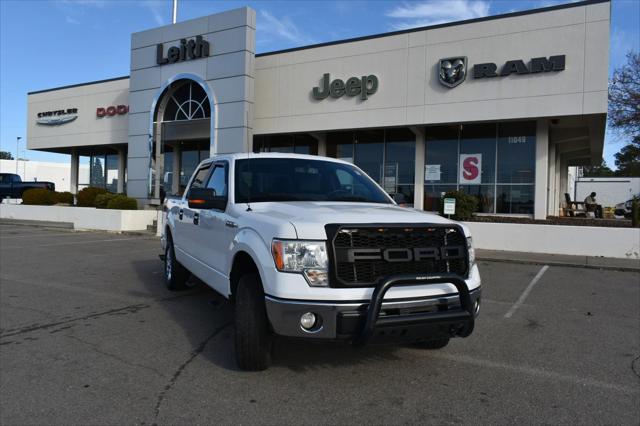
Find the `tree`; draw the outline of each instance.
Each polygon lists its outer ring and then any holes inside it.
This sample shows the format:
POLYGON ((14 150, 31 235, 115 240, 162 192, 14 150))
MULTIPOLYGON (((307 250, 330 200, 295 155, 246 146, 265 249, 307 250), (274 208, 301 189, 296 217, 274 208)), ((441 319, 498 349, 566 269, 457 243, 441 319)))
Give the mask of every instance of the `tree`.
POLYGON ((618 169, 616 172, 616 176, 636 177, 640 177, 640 136, 635 136, 632 142, 622 148, 619 152, 614 155, 615 159, 615 163, 618 169))
POLYGON ((615 71, 609 87, 609 125, 620 134, 631 139, 628 145, 624 146, 615 156, 615 163, 618 169, 615 175, 622 176, 640 176, 640 53, 628 52, 627 57, 627 63, 615 71))
POLYGON ((0 159, 3 160, 12 160, 14 159, 11 153, 7 151, 0 151, 0 159))
POLYGON ((586 166, 582 167, 583 177, 610 177, 614 176, 614 171, 609 168, 604 159, 603 159, 600 165, 592 166, 586 166))

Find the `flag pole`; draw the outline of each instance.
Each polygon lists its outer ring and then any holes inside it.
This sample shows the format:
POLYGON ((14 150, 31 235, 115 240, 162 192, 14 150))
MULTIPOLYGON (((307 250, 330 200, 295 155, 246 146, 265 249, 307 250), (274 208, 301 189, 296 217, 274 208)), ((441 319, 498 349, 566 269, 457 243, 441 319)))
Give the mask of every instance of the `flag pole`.
POLYGON ((177 0, 173 0, 173 6, 172 23, 175 24, 176 24, 177 18, 177 0))

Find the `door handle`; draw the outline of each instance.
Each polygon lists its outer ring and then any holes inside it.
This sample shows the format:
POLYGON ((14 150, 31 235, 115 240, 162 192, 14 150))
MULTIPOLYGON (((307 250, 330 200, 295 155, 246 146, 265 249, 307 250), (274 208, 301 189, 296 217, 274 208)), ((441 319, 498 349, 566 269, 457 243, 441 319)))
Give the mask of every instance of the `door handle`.
POLYGON ((196 226, 197 225, 199 224, 199 213, 196 212, 194 213, 193 222, 196 226))
POLYGON ((236 228, 238 227, 237 223, 228 220, 225 222, 225 226, 232 228, 236 228))
POLYGON ((183 209, 180 209, 179 212, 179 220, 182 220, 183 218, 183 209))

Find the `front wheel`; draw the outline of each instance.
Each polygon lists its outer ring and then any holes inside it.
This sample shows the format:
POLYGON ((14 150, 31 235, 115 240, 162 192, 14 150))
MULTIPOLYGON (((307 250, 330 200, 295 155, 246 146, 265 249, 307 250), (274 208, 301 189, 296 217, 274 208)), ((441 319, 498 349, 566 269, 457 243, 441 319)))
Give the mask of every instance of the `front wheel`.
POLYGON ((258 274, 248 274, 241 277, 238 284, 235 300, 235 343, 236 361, 239 368, 248 371, 259 371, 267 369, 271 362, 271 354, 272 338, 269 328, 265 305, 264 294, 258 274))
POLYGON ((165 250, 165 266, 164 270, 165 284, 168 290, 173 291, 185 290, 187 287, 186 283, 190 275, 188 270, 176 260, 174 247, 170 238, 167 242, 167 246, 165 250))

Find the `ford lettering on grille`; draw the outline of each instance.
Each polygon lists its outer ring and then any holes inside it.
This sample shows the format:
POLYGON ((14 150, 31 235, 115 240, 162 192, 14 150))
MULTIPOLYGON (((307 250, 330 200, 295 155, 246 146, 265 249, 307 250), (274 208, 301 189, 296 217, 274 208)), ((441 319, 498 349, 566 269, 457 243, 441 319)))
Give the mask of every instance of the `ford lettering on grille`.
POLYGON ((407 274, 425 275, 453 273, 466 277, 468 270, 466 239, 461 227, 454 225, 385 225, 380 226, 352 225, 327 225, 327 232, 332 244, 332 285, 341 286, 373 286, 381 279, 392 275, 407 274))
POLYGON ((414 261, 419 262, 425 260, 437 260, 446 259, 451 260, 464 258, 464 248, 459 246, 447 247, 435 248, 431 247, 421 248, 412 248, 366 249, 346 249, 347 262, 353 263, 359 260, 384 260, 388 262, 409 262, 414 261))

